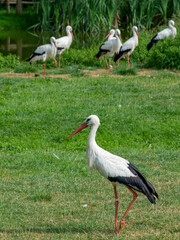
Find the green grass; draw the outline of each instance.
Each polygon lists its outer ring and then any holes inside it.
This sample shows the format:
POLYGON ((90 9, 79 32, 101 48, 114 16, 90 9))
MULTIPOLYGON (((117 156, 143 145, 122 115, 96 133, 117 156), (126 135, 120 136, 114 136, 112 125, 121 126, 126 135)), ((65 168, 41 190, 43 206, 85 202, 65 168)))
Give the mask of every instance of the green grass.
MULTIPOLYGON (((0 238, 4 240, 20 239, 83 239, 111 239, 132 240, 136 239, 157 240, 175 240, 179 238, 178 218, 179 200, 178 180, 179 164, 179 85, 180 75, 168 71, 155 71, 147 76, 121 77, 112 77, 108 76, 93 78, 86 75, 80 77, 60 78, 41 77, 35 78, 7 78, 0 76, 0 133, 1 137, 0 144, 0 238), (138 167, 153 184, 159 194, 160 199, 155 206, 151 205, 145 196, 140 194, 126 218, 126 225, 118 238, 114 234, 114 195, 112 185, 96 171, 89 172, 86 157, 86 146, 89 129, 84 130, 69 140, 67 138, 91 113, 99 116, 101 123, 96 139, 100 146, 115 154, 119 155, 129 160, 138 167)), ((119 208, 119 218, 122 216, 133 195, 123 187, 118 189, 120 203, 119 208)))

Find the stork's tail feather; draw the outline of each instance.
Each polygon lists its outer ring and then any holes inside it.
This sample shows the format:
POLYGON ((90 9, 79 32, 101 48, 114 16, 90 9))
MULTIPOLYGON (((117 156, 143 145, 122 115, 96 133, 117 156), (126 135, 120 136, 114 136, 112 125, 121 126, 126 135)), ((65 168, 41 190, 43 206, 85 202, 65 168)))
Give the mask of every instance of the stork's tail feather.
POLYGON ((122 49, 122 45, 118 53, 115 54, 114 58, 114 62, 115 62, 119 59, 120 59, 124 56, 130 51, 131 51, 131 48, 128 48, 124 50, 122 49))
POLYGON ((152 39, 148 44, 147 47, 148 52, 152 47, 154 42, 153 41, 152 39))
POLYGON ((107 51, 105 51, 99 50, 99 51, 94 57, 98 58, 98 59, 104 55, 107 51))
POLYGON ((156 39, 155 41, 155 39, 157 35, 158 34, 156 34, 147 45, 147 49, 148 51, 152 48, 153 44, 157 42, 159 40, 156 39))
POLYGON ((115 177, 108 177, 108 179, 112 182, 118 182, 123 184, 133 189, 146 195, 150 202, 154 204, 156 203, 156 199, 159 199, 159 197, 155 189, 152 184, 148 181, 146 179, 144 176, 133 164, 129 163, 128 166, 129 170, 133 173, 134 176, 126 177, 119 176, 115 177))
POLYGON ((117 53, 116 53, 114 57, 114 62, 118 62, 116 61, 122 56, 121 52, 117 53))
POLYGON ((31 62, 31 59, 35 56, 32 54, 30 58, 29 58, 25 60, 31 64, 30 60, 31 62))
POLYGON ((94 56, 94 57, 99 58, 100 56, 100 52, 99 52, 95 55, 94 56))

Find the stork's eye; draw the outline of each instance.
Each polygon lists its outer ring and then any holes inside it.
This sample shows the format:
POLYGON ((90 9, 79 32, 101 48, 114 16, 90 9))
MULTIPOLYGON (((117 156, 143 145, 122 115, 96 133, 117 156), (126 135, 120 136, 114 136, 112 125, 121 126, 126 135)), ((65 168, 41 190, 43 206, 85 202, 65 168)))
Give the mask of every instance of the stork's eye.
POLYGON ((90 118, 89 118, 86 120, 87 124, 90 120, 90 118))

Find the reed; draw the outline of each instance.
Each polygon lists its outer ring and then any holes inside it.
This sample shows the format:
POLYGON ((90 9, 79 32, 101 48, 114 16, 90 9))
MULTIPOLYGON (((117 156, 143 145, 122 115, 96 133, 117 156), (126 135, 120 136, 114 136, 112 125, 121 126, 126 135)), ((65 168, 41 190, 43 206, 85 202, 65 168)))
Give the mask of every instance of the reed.
POLYGON ((54 30, 64 29, 66 25, 70 24, 76 32, 81 31, 87 32, 91 32, 103 30, 106 30, 112 27, 121 27, 126 28, 135 25, 149 29, 166 21, 170 18, 180 15, 180 4, 179 0, 120 0, 122 1, 114 0, 54 0, 53 1, 47 0, 40 0, 40 4, 37 6, 36 11, 38 15, 38 26, 37 24, 34 26, 41 28, 41 30, 49 29, 54 30))

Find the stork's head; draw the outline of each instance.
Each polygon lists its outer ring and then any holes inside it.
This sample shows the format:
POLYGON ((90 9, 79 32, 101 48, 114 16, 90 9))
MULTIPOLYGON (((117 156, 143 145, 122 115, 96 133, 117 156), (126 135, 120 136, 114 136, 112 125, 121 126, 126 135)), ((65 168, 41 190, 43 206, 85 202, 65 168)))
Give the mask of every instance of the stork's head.
POLYGON ((66 25, 66 30, 67 34, 69 31, 74 41, 73 31, 72 33, 72 27, 68 25, 67 27, 66 25))
POLYGON ((134 34, 134 32, 135 32, 139 38, 138 30, 137 26, 133 26, 132 30, 134 34))
POLYGON ((99 116, 93 115, 91 115, 88 117, 87 118, 85 121, 87 124, 87 126, 97 125, 98 127, 100 125, 100 121, 98 117, 99 116))
POLYGON ((114 36, 115 32, 114 28, 113 30, 112 28, 109 33, 105 38, 106 40, 110 35, 114 36))
POLYGON ((76 129, 68 138, 72 137, 73 136, 79 132, 83 129, 89 126, 93 126, 94 125, 98 127, 100 125, 100 121, 98 117, 95 115, 90 115, 81 126, 76 129))
POLYGON ((119 37, 121 41, 120 35, 121 33, 119 29, 116 29, 115 34, 115 35, 119 37))
POLYGON ((56 42, 56 38, 55 37, 51 37, 50 40, 51 44, 54 44, 57 49, 56 42))
POLYGON ((169 26, 173 26, 174 28, 174 24, 175 24, 173 20, 170 20, 168 23, 169 26))

